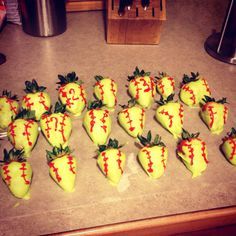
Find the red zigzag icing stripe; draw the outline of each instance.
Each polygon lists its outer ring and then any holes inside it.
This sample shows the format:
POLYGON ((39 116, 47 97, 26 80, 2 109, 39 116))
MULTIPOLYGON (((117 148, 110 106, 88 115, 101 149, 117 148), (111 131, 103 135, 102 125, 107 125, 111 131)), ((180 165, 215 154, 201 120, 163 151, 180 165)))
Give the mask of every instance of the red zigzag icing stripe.
POLYGON ((6 98, 6 102, 9 104, 10 108, 11 112, 12 110, 16 115, 17 113, 17 109, 14 105, 13 107, 13 103, 14 101, 6 98))
POLYGON ((40 98, 39 103, 43 105, 43 106, 46 111, 50 109, 49 108, 45 103, 46 102, 45 99, 44 94, 45 93, 41 92, 38 94, 39 100, 40 98))
POLYGON ((8 186, 9 184, 10 186, 10 182, 12 177, 9 175, 8 175, 10 171, 9 172, 8 165, 4 165, 3 168, 4 172, 4 176, 5 174, 6 176, 4 180, 8 186))
POLYGON ((30 125, 35 123, 34 122, 33 120, 29 120, 24 124, 25 130, 23 133, 23 136, 26 136, 28 143, 29 146, 32 146, 32 142, 30 140, 31 132, 30 134, 29 130, 32 126, 30 125))
POLYGON ((206 91, 209 92, 210 96, 211 94, 211 93, 208 85, 205 79, 202 79, 203 83, 202 86, 203 84, 206 88, 206 91))
POLYGON ((150 150, 149 152, 147 149, 143 149, 143 151, 141 152, 144 152, 147 156, 148 161, 149 159, 148 167, 150 167, 146 170, 150 173, 154 172, 153 171, 152 167, 153 163, 151 160, 150 150))
POLYGON ((60 122, 61 128, 59 131, 59 133, 60 131, 63 139, 63 142, 66 142, 66 138, 64 132, 65 123, 64 123, 66 119, 68 116, 67 114, 64 114, 59 117, 62 118, 62 121, 60 122))
POLYGON ((163 110, 165 109, 162 110, 158 113, 168 116, 170 123, 169 124, 169 128, 171 128, 173 124, 173 115, 170 115, 168 111, 163 110))
POLYGON ((22 163, 21 166, 20 170, 22 170, 22 175, 21 176, 24 180, 26 185, 29 185, 30 183, 30 181, 26 179, 26 176, 25 171, 27 170, 26 165, 26 163, 22 163))
POLYGON ((91 120, 90 123, 90 132, 93 132, 93 129, 96 122, 95 123, 96 116, 94 114, 94 110, 90 110, 88 114, 89 114, 91 120))
POLYGON ((121 158, 122 155, 120 150, 119 149, 117 154, 118 158, 117 160, 118 166, 118 167, 121 171, 121 174, 123 174, 123 170, 121 166, 122 161, 121 158))
POLYGON ((60 182, 62 179, 59 174, 58 172, 58 168, 55 167, 55 163, 51 162, 49 164, 50 169, 51 168, 52 168, 54 173, 55 173, 57 181, 60 182))
POLYGON ((180 118, 181 122, 182 126, 183 124, 183 115, 184 109, 182 104, 180 104, 179 113, 180 118))
POLYGON ((142 130, 144 128, 143 121, 144 116, 145 112, 145 111, 143 108, 142 111, 140 121, 140 126, 142 130))
POLYGON ((107 118, 109 114, 110 113, 106 110, 104 110, 104 112, 103 117, 99 120, 104 124, 100 127, 104 130, 105 134, 107 131, 107 126, 105 125, 106 121, 105 117, 106 118, 107 118))
POLYGON ((31 109, 31 108, 34 104, 34 102, 32 102, 30 103, 31 98, 26 95, 26 96, 23 97, 23 101, 25 102, 27 108, 30 109, 31 109))
POLYGON ((9 131, 12 138, 12 142, 14 146, 15 144, 15 136, 16 136, 15 132, 15 128, 18 127, 13 123, 15 122, 11 122, 9 125, 9 131))
POLYGON ((168 77, 169 82, 170 80, 170 84, 172 87, 174 91, 175 89, 175 83, 173 78, 172 77, 168 77))
POLYGON ((224 123, 225 124, 227 119, 228 109, 225 105, 224 107, 224 112, 223 110, 224 117, 223 115, 224 123))
POLYGON ((164 94, 164 85, 162 80, 161 79, 158 83, 158 87, 161 91, 162 94, 164 94))
POLYGON ((69 156, 67 157, 68 161, 67 163, 70 167, 69 171, 70 170, 74 175, 75 173, 75 171, 73 166, 74 162, 73 161, 73 157, 72 156, 69 156))
POLYGON ((184 91, 189 92, 192 96, 190 98, 193 102, 193 104, 196 104, 196 98, 193 92, 194 91, 190 89, 189 86, 185 85, 182 87, 184 91))
POLYGON ((130 117, 130 115, 128 109, 126 109, 122 112, 127 116, 124 117, 128 119, 128 122, 126 122, 130 125, 129 130, 132 131, 136 128, 133 126, 132 127, 132 122, 133 122, 130 117))
POLYGON ((107 160, 108 162, 108 157, 106 157, 106 152, 102 152, 101 154, 103 158, 104 164, 104 170, 106 177, 108 174, 108 165, 107 160))
POLYGON ((165 149, 165 147, 162 147, 161 152, 162 150, 161 158, 162 156, 162 162, 164 169, 166 169, 165 160, 167 159, 164 159, 165 149))
POLYGON ((111 80, 111 91, 115 99, 115 105, 117 103, 116 92, 116 90, 114 88, 114 82, 115 84, 114 80, 111 80))
POLYGON ((229 142, 232 148, 232 151, 230 155, 229 159, 232 160, 236 154, 236 141, 232 140, 234 139, 229 139, 229 142))

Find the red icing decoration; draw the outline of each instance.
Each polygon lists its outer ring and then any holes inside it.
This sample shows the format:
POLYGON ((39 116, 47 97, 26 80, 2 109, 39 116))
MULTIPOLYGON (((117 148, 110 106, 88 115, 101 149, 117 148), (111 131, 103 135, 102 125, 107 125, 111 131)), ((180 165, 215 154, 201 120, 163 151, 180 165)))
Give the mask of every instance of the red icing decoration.
POLYGON ((227 141, 228 139, 230 146, 231 144, 232 150, 232 152, 230 154, 229 160, 232 160, 236 154, 236 141, 232 138, 228 138, 227 141))
POLYGON ((82 86, 79 86, 80 90, 80 95, 84 103, 86 104, 87 101, 86 100, 84 91, 82 86))
POLYGON ((90 128, 90 132, 93 132, 93 128, 96 122, 95 123, 96 116, 94 114, 94 110, 90 110, 89 113, 89 115, 91 119, 90 123, 91 127, 90 128))
POLYGON ((23 97, 23 101, 25 102, 27 108, 30 109, 31 109, 31 107, 35 104, 32 102, 30 103, 31 98, 26 95, 26 96, 23 97))
POLYGON ((165 147, 162 147, 161 152, 162 150, 161 158, 162 156, 162 161, 161 161, 163 165, 164 169, 166 169, 165 160, 167 159, 164 159, 165 149, 165 147))
POLYGON ((211 94, 211 93, 208 85, 205 79, 202 79, 203 83, 202 86, 203 84, 206 88, 206 91, 209 92, 210 96, 211 94))
POLYGON ((183 124, 183 113, 184 109, 182 104, 180 104, 179 113, 180 118, 181 122, 182 126, 183 124))
POLYGON ((71 106, 75 103, 71 102, 71 98, 70 98, 67 96, 67 92, 63 90, 65 90, 65 86, 64 86, 60 87, 60 88, 59 92, 63 98, 66 98, 66 107, 67 105, 70 109, 71 107, 71 106))
POLYGON ((121 151, 119 149, 117 155, 118 156, 117 163, 118 163, 118 167, 121 171, 122 175, 123 173, 123 171, 121 167, 122 160, 120 159, 122 154, 121 155, 121 151))
POLYGON ((45 130, 47 138, 50 138, 50 132, 49 132, 51 129, 49 125, 49 124, 51 121, 49 118, 50 115, 43 115, 42 118, 42 120, 46 119, 46 123, 45 121, 46 126, 47 126, 45 130))
POLYGON ((150 173, 154 172, 153 171, 152 167, 153 163, 151 160, 150 150, 149 152, 147 149, 143 149, 142 152, 144 152, 147 156, 148 161, 149 159, 148 167, 150 167, 146 170, 150 173))
POLYGON ((158 81, 158 87, 161 91, 162 94, 164 94, 164 85, 162 80, 158 81))
POLYGON ((193 102, 193 104, 196 104, 196 98, 194 94, 193 90, 190 89, 188 85, 184 85, 182 88, 184 91, 189 92, 192 96, 190 98, 193 102))
POLYGON ((58 125, 58 118, 54 117, 50 117, 50 119, 49 123, 53 122, 54 119, 55 121, 55 123, 54 130, 57 131, 58 125))
POLYGON ((50 109, 49 108, 45 103, 46 102, 45 99, 43 91, 42 93, 41 91, 38 95, 39 99, 40 97, 39 103, 43 105, 43 106, 46 111, 50 109))
POLYGON ((108 174, 108 162, 107 164, 108 157, 106 157, 106 152, 102 152, 101 155, 103 156, 104 166, 104 170, 106 177, 108 174))
POLYGON ((62 179, 59 174, 58 172, 58 168, 55 167, 55 163, 51 162, 48 164, 50 168, 52 168, 54 173, 55 173, 57 181, 60 182, 62 179))
POLYGON ((33 145, 31 141, 30 140, 31 133, 29 131, 32 126, 30 125, 34 124, 34 121, 32 120, 28 120, 28 122, 27 120, 25 124, 24 122, 25 131, 23 132, 23 136, 26 136, 28 143, 29 146, 32 146, 33 145))
POLYGON ((61 125, 61 130, 60 128, 59 133, 60 131, 63 139, 63 142, 66 142, 66 140, 64 132, 65 123, 64 123, 66 119, 68 116, 67 114, 63 114, 59 117, 63 119, 62 120, 59 124, 61 125))
POLYGON ((104 131, 106 134, 107 130, 107 126, 105 125, 106 121, 105 117, 106 118, 107 118, 109 114, 110 113, 106 110, 104 110, 104 113, 102 118, 100 119, 103 124, 101 127, 104 131))
POLYGON ((212 127, 214 123, 214 115, 215 115, 218 113, 213 111, 214 106, 213 105, 209 105, 209 103, 207 103, 202 107, 202 111, 204 111, 208 110, 210 119, 209 127, 212 128, 212 127))
POLYGON ((26 185, 29 185, 30 183, 30 181, 26 179, 26 176, 25 171, 28 169, 25 168, 26 164, 27 163, 22 162, 24 163, 21 163, 21 166, 20 170, 22 170, 22 175, 21 176, 24 180, 26 185))
POLYGON ((144 125, 143 124, 143 120, 145 112, 145 110, 143 108, 142 111, 140 121, 140 126, 143 130, 144 125))
POLYGON ((97 85, 100 91, 101 97, 102 102, 104 99, 104 90, 103 89, 104 85, 101 84, 99 80, 95 85, 96 87, 97 85))
POLYGON ((13 104, 14 101, 10 99, 6 98, 6 103, 8 103, 10 107, 10 111, 13 111, 16 115, 17 113, 17 106, 16 108, 13 104))
POLYGON ((170 123, 169 124, 169 128, 171 128, 173 124, 173 115, 170 115, 168 111, 163 110, 165 109, 162 110, 158 113, 168 116, 170 123))
POLYGON ((73 161, 73 157, 72 156, 69 156, 67 157, 68 161, 67 163, 70 167, 69 171, 70 170, 74 175, 75 173, 75 171, 73 166, 74 162, 73 161))
POLYGON ((172 87, 174 91, 175 89, 175 83, 173 78, 172 77, 168 77, 169 82, 170 80, 170 84, 172 87))
POLYGON ((13 123, 15 122, 11 122, 9 125, 9 131, 12 138, 12 142, 14 146, 15 144, 15 136, 16 136, 15 132, 15 128, 18 127, 13 123))
POLYGON ((4 173, 2 174, 6 175, 5 179, 4 180, 8 186, 9 184, 10 186, 10 181, 12 177, 9 175, 8 175, 10 171, 9 172, 8 165, 9 164, 3 166, 4 173))
POLYGON ((136 128, 132 126, 132 121, 130 117, 129 110, 127 109, 123 110, 122 112, 127 115, 124 117, 128 119, 128 122, 126 122, 130 125, 129 130, 132 131, 136 128))
POLYGON ((225 124, 227 119, 228 109, 225 105, 224 107, 224 111, 223 112, 224 116, 223 114, 224 124, 225 124))
POLYGON ((111 91, 115 99, 115 105, 117 103, 116 92, 114 88, 114 80, 111 80, 111 91))

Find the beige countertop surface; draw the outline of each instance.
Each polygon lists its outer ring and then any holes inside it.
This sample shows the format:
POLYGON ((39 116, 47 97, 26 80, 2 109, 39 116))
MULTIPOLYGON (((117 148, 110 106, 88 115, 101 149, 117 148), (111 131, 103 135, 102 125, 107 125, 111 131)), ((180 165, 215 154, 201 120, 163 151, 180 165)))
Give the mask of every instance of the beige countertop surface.
MULTIPOLYGON (((201 138, 205 140, 209 153, 208 157, 210 162, 207 169, 201 177, 192 179, 191 174, 178 159, 175 152, 177 141, 155 121, 154 116, 155 104, 147 113, 145 132, 151 129, 153 134, 157 133, 161 135, 169 150, 169 157, 165 174, 158 180, 150 180, 139 165, 135 157, 139 149, 135 140, 128 136, 117 123, 116 118, 119 107, 112 114, 113 123, 111 137, 116 138, 126 145, 121 149, 127 154, 127 162, 124 174, 117 188, 110 185, 96 165, 96 147, 91 141, 82 127, 82 118, 73 119, 73 130, 70 143, 78 162, 78 172, 76 182, 76 191, 72 193, 65 193, 57 186, 49 176, 45 150, 51 149, 41 133, 30 160, 34 173, 33 182, 31 188, 31 199, 27 201, 14 198, 9 192, 3 181, 0 181, 0 235, 35 235, 59 232, 127 221, 196 211, 236 205, 236 168, 228 163, 219 150, 222 138, 231 128, 236 126, 236 67, 216 60, 209 56, 205 51, 203 46, 206 39, 211 33, 213 29, 220 30, 227 4, 217 0, 211 1, 167 1, 167 20, 164 24, 160 44, 155 46, 147 45, 106 45, 103 16, 102 12, 85 12, 68 14, 68 27, 65 33, 56 37, 46 38, 31 37, 23 32, 20 26, 8 24, 0 34, 0 49, 7 57, 7 62, 0 66, 0 90, 7 89, 17 94, 21 99, 24 94, 24 81, 35 78, 40 85, 46 86, 54 104, 57 99, 57 75, 75 71, 83 81, 89 99, 92 99, 92 87, 95 81, 93 77, 98 74, 110 76, 118 82, 118 104, 125 104, 129 98, 126 89, 127 75, 131 75, 136 65, 157 76, 157 71, 165 71, 176 78, 177 85, 181 82, 183 74, 198 71, 207 78, 214 97, 218 99, 228 97, 229 117, 222 135, 212 135, 198 116, 199 109, 194 109, 184 106, 184 128, 192 132, 201 132, 201 138)), ((4 139, 1 143, 0 152, 12 146, 4 139)))

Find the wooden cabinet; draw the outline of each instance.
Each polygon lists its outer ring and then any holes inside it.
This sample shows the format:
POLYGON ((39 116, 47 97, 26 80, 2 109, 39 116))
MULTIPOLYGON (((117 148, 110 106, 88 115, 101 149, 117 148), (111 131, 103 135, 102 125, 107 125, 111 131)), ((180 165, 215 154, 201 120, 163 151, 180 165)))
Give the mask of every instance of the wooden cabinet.
POLYGON ((105 1, 101 0, 68 0, 66 6, 67 12, 84 11, 97 10, 101 10, 105 9, 105 1))

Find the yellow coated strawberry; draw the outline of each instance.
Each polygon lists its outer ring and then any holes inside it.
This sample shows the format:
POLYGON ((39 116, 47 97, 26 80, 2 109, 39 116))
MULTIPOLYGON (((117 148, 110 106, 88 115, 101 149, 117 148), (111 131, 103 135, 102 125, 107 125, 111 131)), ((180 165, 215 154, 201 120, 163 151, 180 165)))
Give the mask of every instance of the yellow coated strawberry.
POLYGON ((114 140, 110 139, 109 140, 108 145, 100 145, 99 148, 99 154, 97 159, 97 163, 99 167, 103 173, 112 185, 118 185, 119 182, 124 171, 126 156, 124 153, 119 150, 120 146, 119 147, 118 142, 115 138, 114 140))
POLYGON ((24 199, 26 200, 30 198, 30 194, 29 191, 31 183, 32 175, 32 169, 30 163, 25 160, 20 156, 24 153, 18 150, 11 149, 9 153, 8 153, 6 149, 4 149, 4 158, 3 163, 0 167, 0 170, 1 176, 3 180, 9 189, 10 191, 15 197, 24 199))
POLYGON ((9 125, 7 131, 7 135, 10 142, 11 142, 15 149, 24 151, 24 156, 26 157, 30 157, 32 149, 33 149, 37 141, 39 133, 38 129, 38 125, 36 121, 34 119, 34 112, 31 112, 26 110, 22 110, 9 125))
POLYGON ((210 96, 211 94, 208 84, 205 78, 201 77, 198 72, 196 74, 192 72, 190 78, 188 75, 184 75, 183 79, 183 83, 181 88, 180 91, 180 98, 182 102, 189 106, 194 107, 198 107, 201 103, 202 105, 202 99, 206 96, 210 96))
POLYGON ((124 108, 118 114, 118 119, 119 123, 127 133, 131 136, 135 138, 142 134, 144 129, 145 121, 145 111, 144 109, 137 106, 135 106, 135 102, 133 103, 134 100, 130 100, 128 104, 128 106, 121 106, 124 108))
POLYGON ((199 176, 203 173, 202 172, 206 170, 208 162, 207 155, 208 155, 206 145, 206 143, 198 137, 199 133, 190 135, 187 131, 183 130, 183 132, 182 139, 178 145, 177 150, 177 154, 182 160, 185 165, 192 173, 192 178, 199 176))
POLYGON ((206 95, 204 100, 202 100, 206 103, 201 107, 200 114, 200 116, 211 132, 211 133, 216 134, 220 134, 223 130, 227 120, 228 116, 228 108, 223 104, 226 103, 226 98, 224 98, 218 101, 214 101, 216 100, 207 96, 206 95))
POLYGON ((58 75, 58 79, 61 81, 57 83, 61 86, 58 88, 59 92, 59 98, 62 103, 66 106, 66 111, 67 111, 74 116, 80 116, 85 107, 87 102, 86 99, 87 96, 85 90, 82 85, 83 81, 77 79, 79 78, 77 77, 75 72, 71 72, 66 75, 67 76, 58 75))
POLYGON ((225 137, 223 139, 223 143, 221 145, 221 149, 223 153, 226 158, 231 164, 236 165, 236 129, 234 128, 232 128, 231 132, 225 137))
POLYGON ((36 80, 33 79, 32 82, 28 81, 25 82, 26 87, 25 92, 28 94, 23 97, 22 106, 23 109, 26 109, 30 111, 34 111, 36 120, 39 121, 43 113, 49 111, 51 104, 51 100, 49 95, 46 91, 45 93, 46 87, 40 86, 37 84, 36 80))
POLYGON ((108 110, 105 110, 101 108, 102 106, 102 102, 100 101, 96 101, 88 105, 88 110, 85 114, 84 118, 83 119, 83 125, 87 133, 95 145, 102 145, 106 143, 109 136, 111 132, 111 118, 108 110))
POLYGON ((108 77, 99 76, 95 76, 96 81, 97 81, 94 86, 94 94, 98 100, 101 100, 105 107, 109 109, 114 109, 115 106, 117 102, 117 96, 116 98, 117 90, 117 85, 114 80, 113 80, 108 77))
POLYGON ((136 67, 135 72, 134 70, 133 76, 128 76, 129 85, 128 90, 131 97, 135 99, 138 104, 144 108, 150 108, 154 101, 154 97, 156 93, 156 86, 153 78, 151 77, 149 72, 139 71, 140 70, 136 67))
POLYGON ((167 99, 170 95, 175 93, 175 79, 170 76, 163 72, 158 74, 160 75, 158 77, 154 77, 157 79, 157 90, 159 94, 164 98, 162 99, 167 99))
POLYGON ((75 188, 75 184, 76 174, 77 165, 75 157, 71 155, 71 151, 70 151, 68 146, 64 148, 60 147, 61 148, 54 147, 52 152, 47 151, 47 156, 49 169, 49 173, 52 178, 64 191, 69 192, 73 192, 75 188))
POLYGON ((141 143, 144 147, 139 150, 138 155, 138 159, 141 165, 150 178, 156 179, 161 177, 163 175, 166 168, 167 160, 168 156, 168 152, 167 148, 163 142, 161 142, 161 137, 158 135, 155 137, 154 142, 151 142, 152 137, 151 135, 151 131, 149 131, 147 137, 141 136, 138 137, 141 143))
POLYGON ((0 96, 0 131, 2 130, 6 130, 8 126, 15 117, 19 111, 19 106, 18 102, 17 97, 16 95, 12 96, 10 91, 5 90, 2 92, 2 96, 0 96))

